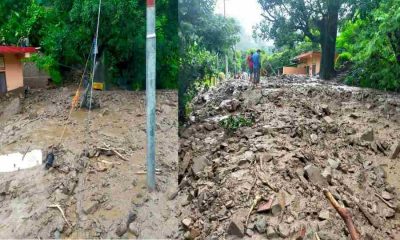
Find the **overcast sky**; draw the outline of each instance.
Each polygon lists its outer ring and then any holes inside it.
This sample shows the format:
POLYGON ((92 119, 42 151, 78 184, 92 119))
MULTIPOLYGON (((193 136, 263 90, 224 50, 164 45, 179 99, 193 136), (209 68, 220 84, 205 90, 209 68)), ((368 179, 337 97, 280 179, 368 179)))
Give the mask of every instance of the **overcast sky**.
MULTIPOLYGON (((260 6, 256 0, 226 0, 226 12, 227 16, 235 18, 238 20, 248 35, 252 35, 252 27, 258 23, 263 19, 261 15, 262 11, 260 6)), ((224 0, 217 0, 216 12, 222 14, 224 13, 224 0)))

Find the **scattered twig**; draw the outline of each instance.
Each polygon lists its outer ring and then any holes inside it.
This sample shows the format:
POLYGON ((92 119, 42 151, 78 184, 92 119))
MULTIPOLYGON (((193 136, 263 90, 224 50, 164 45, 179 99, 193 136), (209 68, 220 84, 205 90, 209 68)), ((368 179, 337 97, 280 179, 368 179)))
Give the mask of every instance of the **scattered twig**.
POLYGON ((71 227, 71 225, 67 219, 65 215, 63 210, 62 209, 60 205, 51 205, 47 207, 50 208, 57 208, 61 213, 63 218, 67 224, 71 227))
POLYGON ((24 154, 23 153, 22 162, 25 158, 25 157, 30 149, 30 146, 28 146, 28 147, 24 154))
POLYGON ((383 196, 382 198, 379 194, 375 193, 376 196, 381 200, 389 207, 393 209, 396 209, 396 207, 394 206, 383 198, 383 196))
POLYGON ((259 195, 257 195, 253 201, 253 204, 252 204, 246 219, 246 222, 245 225, 247 229, 248 222, 251 214, 254 209, 261 200, 263 198, 259 195))
MULTIPOLYGON (((147 170, 143 171, 141 171, 135 173, 139 175, 143 175, 147 174, 147 170)), ((158 175, 162 173, 161 170, 157 169, 156 170, 156 174, 158 175)))
POLYGON ((249 200, 250 195, 252 190, 255 186, 257 182, 257 177, 254 181, 254 182, 249 190, 247 195, 246 200, 249 200))
POLYGON ((348 229, 352 240, 360 240, 360 236, 353 222, 350 211, 348 209, 341 206, 339 204, 333 196, 328 190, 324 189, 323 192, 326 197, 344 221, 348 229))
POLYGON ((114 148, 112 148, 109 146, 105 144, 104 143, 105 147, 97 147, 98 150, 106 151, 110 151, 117 155, 118 157, 124 161, 130 161, 126 158, 114 148))

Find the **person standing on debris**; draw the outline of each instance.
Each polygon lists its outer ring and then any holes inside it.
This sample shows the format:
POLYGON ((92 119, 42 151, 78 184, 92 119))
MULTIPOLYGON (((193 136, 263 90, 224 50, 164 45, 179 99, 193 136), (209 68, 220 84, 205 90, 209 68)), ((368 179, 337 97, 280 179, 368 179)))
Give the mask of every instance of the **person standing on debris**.
POLYGON ((252 57, 253 64, 254 76, 254 84, 257 86, 260 82, 261 64, 261 50, 257 50, 257 51, 252 57))
POLYGON ((254 67, 252 58, 253 56, 253 51, 251 51, 249 56, 247 58, 247 62, 249 69, 249 73, 251 83, 253 81, 253 77, 254 67))

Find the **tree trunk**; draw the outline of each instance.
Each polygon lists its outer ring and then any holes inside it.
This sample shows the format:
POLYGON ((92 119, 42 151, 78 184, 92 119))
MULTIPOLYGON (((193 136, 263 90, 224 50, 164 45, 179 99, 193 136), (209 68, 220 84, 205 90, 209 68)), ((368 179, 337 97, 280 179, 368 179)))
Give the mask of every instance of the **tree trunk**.
POLYGON ((336 50, 336 45, 338 22, 339 12, 341 5, 338 0, 328 0, 328 10, 327 14, 323 18, 323 22, 320 29, 321 37, 321 41, 320 41, 322 53, 321 60, 321 64, 320 75, 321 79, 328 80, 332 79, 336 74, 335 70, 336 50))

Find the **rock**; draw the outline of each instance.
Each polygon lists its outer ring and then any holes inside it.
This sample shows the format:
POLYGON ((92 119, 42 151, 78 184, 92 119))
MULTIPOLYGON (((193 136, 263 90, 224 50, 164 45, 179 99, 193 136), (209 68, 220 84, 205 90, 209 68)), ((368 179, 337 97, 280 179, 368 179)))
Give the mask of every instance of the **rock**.
POLYGON ((337 239, 337 234, 330 233, 325 231, 319 231, 318 234, 321 240, 337 240, 338 238, 337 239))
POLYGON ((190 150, 189 152, 187 152, 184 156, 182 161, 180 165, 179 163, 179 176, 184 175, 184 174, 188 167, 190 163, 190 162, 192 159, 193 158, 192 153, 190 150))
POLYGON ((273 216, 278 216, 282 210, 282 205, 281 207, 280 203, 276 202, 272 205, 271 212, 273 216))
POLYGON ((266 236, 268 240, 269 239, 278 238, 279 236, 278 234, 272 226, 268 226, 267 228, 267 232, 266 236))
POLYGON ((253 162, 255 160, 255 156, 253 152, 251 151, 246 151, 243 156, 244 159, 250 162, 253 162))
POLYGON ((328 220, 330 218, 330 214, 329 210, 324 210, 320 211, 320 212, 318 216, 320 220, 328 220))
POLYGON ((221 102, 220 107, 221 108, 226 110, 230 112, 233 112, 237 110, 240 106, 240 101, 236 100, 238 99, 233 99, 231 100, 225 100, 221 102))
MULTIPOLYGON (((85 214, 89 215, 90 214, 94 214, 92 213, 96 212, 100 205, 101 204, 97 201, 85 201, 83 204, 83 210, 85 214)), ((123 235, 122 233, 121 237, 123 235)))
POLYGON ((392 159, 396 159, 400 154, 400 142, 396 145, 398 146, 394 145, 392 148, 394 149, 392 149, 392 153, 390 158, 392 159))
POLYGON ((287 224, 283 223, 279 225, 278 228, 279 235, 284 238, 287 238, 290 234, 290 226, 287 224))
POLYGON ((196 158, 193 159, 192 171, 196 176, 202 172, 207 165, 208 167, 208 161, 207 157, 203 156, 202 157, 196 158))
POLYGON ((8 181, 0 183, 0 195, 8 195, 9 193, 10 186, 11 182, 11 180, 8 181))
POLYGON ((190 238, 193 239, 194 239, 200 236, 201 234, 201 233, 198 229, 192 228, 190 231, 190 238))
POLYGON ((140 234, 140 232, 138 227, 137 224, 132 222, 133 223, 130 223, 128 228, 129 232, 136 236, 137 238, 140 234))
POLYGON ((385 191, 383 192, 382 193, 382 198, 384 198, 386 200, 392 200, 394 198, 393 195, 386 191, 385 191))
POLYGON ((263 202, 258 206, 257 211, 259 213, 266 212, 270 210, 271 210, 273 201, 273 198, 270 198, 268 202, 263 202))
POLYGON ((128 225, 133 222, 137 219, 137 212, 135 211, 130 211, 127 218, 127 225, 128 225))
POLYGON ((340 162, 332 159, 328 159, 328 163, 331 168, 334 169, 338 169, 339 165, 340 167, 340 162))
POLYGON ((385 218, 393 218, 395 216, 396 212, 394 209, 388 208, 384 208, 382 212, 382 213, 385 218))
POLYGON ((247 235, 251 237, 254 235, 254 231, 250 229, 246 229, 246 235, 247 235))
POLYGON ((371 129, 369 129, 361 135, 361 140, 370 142, 374 141, 374 133, 373 129, 369 128, 371 129))
POLYGON ((331 112, 328 105, 324 104, 322 106, 321 104, 321 109, 325 115, 330 115, 331 113, 331 112))
POLYGON ((246 214, 245 211, 240 211, 238 212, 232 216, 231 221, 227 230, 227 235, 234 236, 242 238, 244 237, 244 227, 245 229, 243 222, 245 219, 246 214))
POLYGON ((335 121, 329 116, 327 116, 323 118, 326 123, 329 124, 331 124, 335 121))
POLYGON ((333 182, 332 181, 332 169, 329 167, 327 167, 323 170, 322 175, 328 182, 329 183, 333 182))
POLYGON ((188 240, 192 240, 190 231, 186 231, 184 235, 184 239, 188 240))
POLYGON ((256 229, 258 233, 262 234, 266 232, 267 230, 267 223, 265 219, 264 218, 260 218, 262 219, 257 220, 255 224, 255 231, 256 229))
POLYGON ((192 219, 190 218, 186 218, 182 220, 182 223, 184 227, 189 228, 192 223, 192 219))
POLYGON ((312 143, 315 144, 318 142, 318 136, 315 134, 311 134, 310 138, 312 143))
POLYGON ((121 222, 118 227, 117 226, 116 232, 115 232, 118 237, 121 237, 128 231, 128 227, 126 223, 125 222, 121 222))
POLYGON ((324 178, 321 173, 320 169, 318 167, 311 165, 309 165, 304 168, 304 174, 306 178, 310 182, 322 188, 325 187, 329 186, 328 185, 327 179, 324 178))

